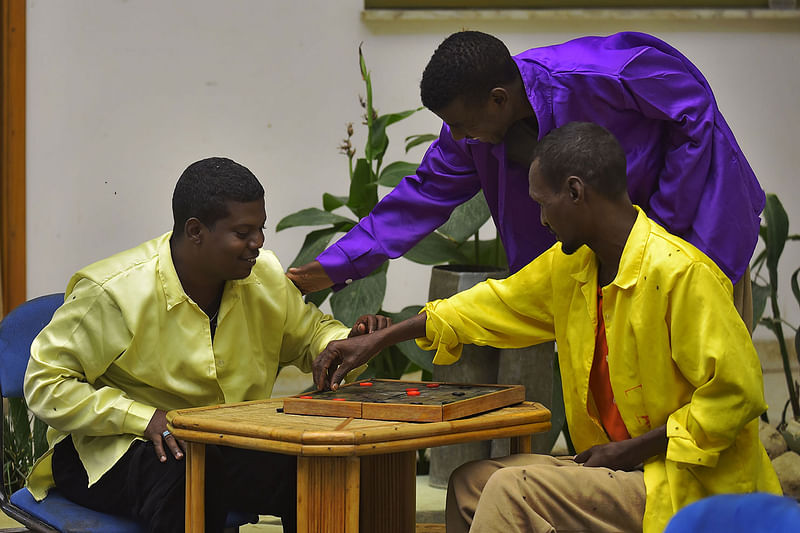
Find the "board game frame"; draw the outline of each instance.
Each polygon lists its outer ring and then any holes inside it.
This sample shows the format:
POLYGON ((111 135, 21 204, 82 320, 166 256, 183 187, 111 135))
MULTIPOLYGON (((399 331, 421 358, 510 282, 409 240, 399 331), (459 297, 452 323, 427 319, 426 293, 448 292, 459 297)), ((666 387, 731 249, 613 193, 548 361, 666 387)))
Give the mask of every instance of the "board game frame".
MULTIPOLYGON (((434 382, 381 379, 372 378, 358 381, 341 386, 339 390, 354 387, 363 390, 361 382, 404 384, 410 388, 417 387, 422 393, 419 400, 425 401, 424 392, 428 390, 428 385, 434 383, 441 387, 453 387, 486 388, 490 391, 474 397, 453 400, 448 403, 418 404, 360 401, 338 401, 331 399, 313 398, 314 395, 321 396, 325 394, 318 391, 300 394, 283 399, 284 413, 290 414, 326 416, 349 418, 416 422, 435 422, 452 420, 481 413, 519 403, 525 400, 525 387, 520 385, 485 384, 434 382)), ((369 391, 364 391, 365 396, 369 397, 369 391)))

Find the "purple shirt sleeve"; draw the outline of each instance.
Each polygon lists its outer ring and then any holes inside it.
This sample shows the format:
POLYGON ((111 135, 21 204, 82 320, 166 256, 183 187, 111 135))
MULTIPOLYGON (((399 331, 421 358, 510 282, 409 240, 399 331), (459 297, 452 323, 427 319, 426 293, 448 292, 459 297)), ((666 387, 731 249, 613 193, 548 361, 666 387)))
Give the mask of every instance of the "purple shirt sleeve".
POLYGON ((439 139, 433 142, 426 153, 415 175, 406 176, 398 186, 381 200, 369 215, 361 219, 358 225, 317 257, 327 274, 337 284, 333 288, 341 288, 342 283, 367 276, 387 259, 400 257, 447 220, 455 207, 467 201, 481 189, 471 156, 467 154, 465 146, 454 141, 446 124, 441 130, 439 139))

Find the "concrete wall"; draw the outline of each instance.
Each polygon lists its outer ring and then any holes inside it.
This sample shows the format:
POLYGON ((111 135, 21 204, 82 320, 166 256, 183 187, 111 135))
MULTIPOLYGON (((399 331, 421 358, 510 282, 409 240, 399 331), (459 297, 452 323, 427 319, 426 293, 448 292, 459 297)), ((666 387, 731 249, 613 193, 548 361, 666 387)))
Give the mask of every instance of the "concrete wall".
MULTIPOLYGON (((357 47, 361 41, 374 79, 376 104, 380 111, 397 111, 419 106, 418 85, 421 72, 436 45, 449 33, 465 28, 487 31, 502 37, 513 53, 583 35, 635 30, 651 32, 682 50, 701 68, 714 88, 719 104, 766 190, 781 195, 796 233, 800 233, 800 207, 797 203, 800 150, 797 142, 800 36, 798 22, 708 20, 696 22, 660 20, 450 20, 371 22, 362 20, 362 0, 246 0, 225 2, 212 0, 28 1, 28 297, 61 290, 77 268, 170 229, 170 195, 176 179, 189 162, 211 155, 226 155, 246 165, 260 177, 267 190, 268 225, 267 243, 287 265, 295 256, 306 230, 300 229, 275 234, 274 225, 285 215, 307 206, 321 206, 321 192, 347 193, 346 159, 336 149, 348 121, 359 124, 361 111, 356 95, 364 93, 357 66, 357 47)), ((392 264, 386 308, 393 310, 426 300, 428 269, 399 260, 392 264)), ((438 131, 438 119, 425 110, 389 131, 396 148, 407 134, 438 131)), ((800 313, 788 289, 788 265, 800 266, 800 242, 787 248, 784 307, 792 323, 800 323, 800 313)), ((355 143, 362 150, 363 135, 355 143)), ((389 157, 403 157, 400 149, 389 157)))

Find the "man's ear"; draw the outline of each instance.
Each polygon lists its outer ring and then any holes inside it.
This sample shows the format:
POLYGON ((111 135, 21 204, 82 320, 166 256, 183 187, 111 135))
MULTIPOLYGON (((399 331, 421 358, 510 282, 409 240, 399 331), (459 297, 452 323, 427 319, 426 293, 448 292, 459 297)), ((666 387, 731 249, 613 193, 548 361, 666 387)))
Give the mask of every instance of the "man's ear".
POLYGON ((509 94, 507 90, 503 87, 495 87, 490 91, 490 95, 489 102, 499 107, 504 107, 509 100, 509 94))
POLYGON ((206 229, 205 225, 195 217, 190 217, 186 222, 184 228, 184 233, 188 241, 196 245, 200 245, 202 243, 206 229))
POLYGON ((579 203, 585 200, 585 184, 581 178, 577 176, 569 176, 565 182, 565 186, 570 199, 574 203, 579 203))

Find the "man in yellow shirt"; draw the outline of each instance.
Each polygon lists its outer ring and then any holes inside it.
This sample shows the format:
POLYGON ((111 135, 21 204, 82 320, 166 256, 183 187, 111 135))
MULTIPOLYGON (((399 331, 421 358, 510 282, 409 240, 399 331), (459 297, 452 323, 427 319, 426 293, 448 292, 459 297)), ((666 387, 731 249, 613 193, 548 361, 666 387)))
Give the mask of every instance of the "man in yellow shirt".
POLYGON ((332 342, 313 364, 317 387, 337 386, 346 372, 364 362, 388 344, 415 337, 423 348, 436 349, 435 364, 456 362, 465 343, 514 348, 553 340, 557 342, 567 420, 578 455, 572 460, 526 454, 466 464, 450 478, 447 506, 447 532, 661 531, 679 508, 713 493, 780 492, 780 486, 758 436, 757 416, 766 409, 759 361, 747 329, 732 303, 732 284, 719 268, 695 247, 663 229, 632 204, 626 192, 626 159, 616 139, 604 128, 590 123, 570 123, 549 133, 535 149, 530 175, 529 194, 541 206, 541 222, 557 235, 559 242, 516 274, 504 280, 490 280, 445 300, 430 302, 420 315, 367 337, 332 342))
MULTIPOLYGON (((331 341, 386 326, 384 317, 363 316, 351 330, 307 303, 286 276, 274 253, 261 250, 265 220, 264 189, 250 170, 226 158, 209 158, 190 165, 179 178, 172 199, 174 231, 81 269, 68 283, 64 304, 33 343, 25 380, 25 396, 32 411, 50 426, 51 451, 36 464, 27 485, 38 500, 53 486, 76 503, 101 511, 129 516, 144 523, 148 531, 173 533, 184 530, 184 467, 182 446, 167 429, 165 413, 173 409, 269 398, 279 367, 290 363, 308 372, 313 358, 331 341)), ((206 530, 221 531, 229 509, 281 516, 285 531, 296 530, 295 457, 210 446, 206 468, 206 530)))

